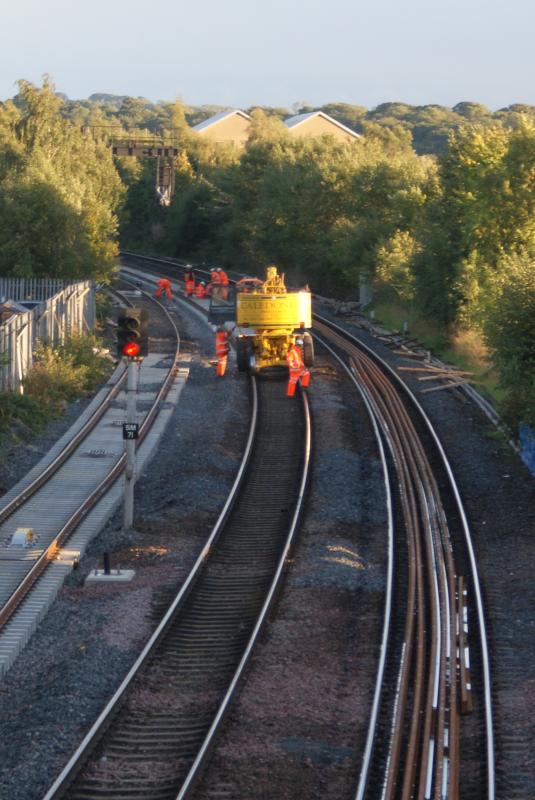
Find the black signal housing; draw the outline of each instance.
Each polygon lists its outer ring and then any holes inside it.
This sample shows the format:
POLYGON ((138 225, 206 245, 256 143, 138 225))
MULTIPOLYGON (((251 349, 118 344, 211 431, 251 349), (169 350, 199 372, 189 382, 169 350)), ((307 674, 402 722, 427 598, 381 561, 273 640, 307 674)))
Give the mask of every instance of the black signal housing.
POLYGON ((121 308, 118 315, 117 340, 117 354, 119 357, 128 356, 129 345, 136 344, 139 349, 135 357, 144 357, 148 355, 148 330, 149 316, 147 310, 140 308, 121 308))

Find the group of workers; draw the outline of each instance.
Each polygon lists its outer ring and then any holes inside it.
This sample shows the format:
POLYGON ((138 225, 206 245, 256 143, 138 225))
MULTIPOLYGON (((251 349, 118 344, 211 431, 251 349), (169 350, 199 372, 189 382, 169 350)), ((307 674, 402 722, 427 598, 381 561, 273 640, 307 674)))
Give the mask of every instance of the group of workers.
MULTIPOLYGON (((208 284, 203 280, 197 283, 194 269, 188 264, 184 276, 185 291, 187 296, 203 299, 210 296, 212 292, 217 291, 221 292, 221 296, 226 299, 224 293, 228 292, 229 278, 226 272, 221 268, 214 268, 210 270, 210 280, 208 284)), ((302 338, 298 337, 288 350, 286 358, 289 371, 289 378, 286 395, 293 398, 298 381, 304 389, 310 385, 310 372, 304 362, 303 350, 304 344, 302 338)), ((217 327, 215 335, 216 365, 216 377, 223 377, 227 367, 230 348, 230 338, 232 331, 222 325, 217 327)), ((166 278, 160 278, 157 282, 156 297, 161 297, 164 292, 167 299, 172 299, 171 282, 166 278)))
MULTIPOLYGON (((184 275, 184 285, 186 295, 190 297, 194 296, 200 299, 204 299, 210 296, 214 292, 218 291, 223 299, 227 299, 230 282, 229 277, 225 270, 221 268, 212 268, 210 271, 210 280, 207 282, 203 280, 197 282, 195 272, 191 265, 187 265, 184 275)), ((168 299, 172 299, 171 284, 168 278, 160 278, 157 282, 156 298, 164 295, 168 299)))
POLYGON ((212 268, 210 271, 210 279, 207 284, 203 279, 196 284, 196 277, 194 271, 189 264, 184 275, 185 291, 187 296, 194 296, 200 299, 204 299, 208 297, 216 291, 220 291, 221 295, 225 300, 228 295, 228 287, 230 283, 228 275, 222 268, 212 268))

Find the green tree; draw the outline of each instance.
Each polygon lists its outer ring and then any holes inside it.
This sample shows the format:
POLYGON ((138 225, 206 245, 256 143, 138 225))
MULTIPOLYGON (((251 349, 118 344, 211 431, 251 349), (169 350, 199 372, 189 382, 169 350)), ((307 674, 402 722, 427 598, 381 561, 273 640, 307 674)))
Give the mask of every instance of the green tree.
POLYGON ((511 425, 523 421, 535 426, 535 258, 525 253, 506 257, 502 260, 487 299, 487 314, 485 320, 485 336, 490 347, 492 359, 499 371, 501 384, 505 391, 504 412, 511 425))
POLYGON ((490 127, 472 126, 459 130, 451 139, 449 153, 442 161, 441 170, 449 235, 455 246, 452 251, 452 260, 456 265, 459 295, 465 317, 475 323, 480 313, 480 302, 500 260, 505 256, 535 247, 535 125, 525 120, 520 129, 514 130, 495 125, 490 127))
POLYGON ((473 122, 475 121, 479 121, 483 118, 490 117, 491 113, 487 107, 481 104, 465 101, 456 104, 453 108, 453 112, 473 122))
POLYGON ((109 148, 65 119, 61 112, 62 100, 54 94, 52 83, 46 77, 41 90, 26 81, 20 81, 16 107, 6 104, 0 115, 0 194, 4 220, 9 220, 11 231, 18 231, 16 236, 4 225, 0 237, 0 260, 4 274, 13 274, 61 276, 94 277, 105 280, 114 268, 116 253, 117 211, 122 200, 123 188, 113 164, 109 148))

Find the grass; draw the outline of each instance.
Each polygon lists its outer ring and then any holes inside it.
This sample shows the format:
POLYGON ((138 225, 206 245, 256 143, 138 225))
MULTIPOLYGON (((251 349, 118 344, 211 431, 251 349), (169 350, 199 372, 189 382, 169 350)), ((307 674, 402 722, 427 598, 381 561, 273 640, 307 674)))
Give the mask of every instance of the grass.
POLYGON ((479 333, 472 331, 457 331, 449 333, 428 319, 420 316, 413 310, 398 303, 385 301, 376 303, 373 308, 375 312, 375 320, 389 330, 403 331, 405 321, 408 326, 408 335, 415 338, 440 359, 460 369, 473 373, 473 379, 477 382, 476 389, 484 389, 498 404, 504 399, 504 393, 498 384, 498 375, 490 363, 487 349, 479 333))
POLYGON ((0 393, 0 440, 15 428, 21 431, 27 431, 29 436, 32 432, 40 432, 47 424, 49 417, 39 400, 23 395, 14 394, 9 392, 0 393))
POLYGON ((60 417, 64 412, 69 401, 88 395, 111 371, 113 364, 99 355, 100 343, 96 336, 70 336, 60 348, 42 344, 36 349, 34 365, 24 380, 24 394, 0 393, 0 459, 5 456, 5 448, 9 443, 28 440, 32 435, 41 432, 52 419, 60 417))

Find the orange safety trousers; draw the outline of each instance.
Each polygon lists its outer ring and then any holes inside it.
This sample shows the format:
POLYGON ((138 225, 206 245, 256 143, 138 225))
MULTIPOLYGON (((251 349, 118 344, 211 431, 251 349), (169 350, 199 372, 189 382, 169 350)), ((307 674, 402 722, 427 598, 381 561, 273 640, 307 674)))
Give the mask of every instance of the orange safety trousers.
POLYGON ((310 371, 304 366, 297 369, 290 369, 289 380, 286 393, 288 397, 294 397, 296 386, 299 380, 301 380, 301 386, 306 389, 310 383, 310 371))
POLYGON ((286 394, 289 398, 294 396, 297 383, 301 379, 301 386, 306 389, 310 383, 310 371, 305 366, 299 348, 294 345, 289 350, 287 354, 287 361, 289 369, 289 380, 286 394))
POLYGON ((225 373, 228 361, 228 355, 230 348, 228 340, 229 334, 225 331, 216 333, 216 358, 217 356, 216 375, 219 377, 223 377, 225 373))
POLYGON ((156 297, 160 297, 165 289, 167 299, 172 299, 172 296, 170 284, 167 280, 167 282, 159 282, 156 293, 156 297))

